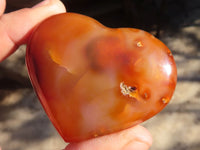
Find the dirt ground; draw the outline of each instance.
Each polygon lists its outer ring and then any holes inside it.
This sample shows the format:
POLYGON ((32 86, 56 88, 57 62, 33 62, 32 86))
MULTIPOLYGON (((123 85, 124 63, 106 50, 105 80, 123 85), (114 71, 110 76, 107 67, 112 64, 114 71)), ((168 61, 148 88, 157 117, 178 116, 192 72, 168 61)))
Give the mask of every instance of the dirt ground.
MULTIPOLYGON (((151 132, 153 139, 153 144, 150 150, 200 150, 200 70, 200 2, 197 0, 187 4, 185 13, 179 14, 171 18, 170 24, 160 31, 160 39, 172 50, 178 69, 178 81, 175 93, 169 105, 164 110, 154 117, 142 124, 144 126, 151 132)), ((66 144, 59 135, 49 120, 45 113, 29 83, 26 67, 24 61, 25 47, 23 44, 18 51, 6 60, 0 63, 0 83, 4 83, 2 87, 0 84, 0 144, 3 150, 60 150, 64 148, 66 144)))

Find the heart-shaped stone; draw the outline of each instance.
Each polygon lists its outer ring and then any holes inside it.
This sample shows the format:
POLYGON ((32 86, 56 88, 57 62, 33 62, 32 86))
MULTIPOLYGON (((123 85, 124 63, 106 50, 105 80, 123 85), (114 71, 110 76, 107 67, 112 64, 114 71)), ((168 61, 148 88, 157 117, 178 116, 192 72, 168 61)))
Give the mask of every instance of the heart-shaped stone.
POLYGON ((176 85, 177 77, 176 66, 171 52, 163 43, 150 34, 141 30, 129 28, 122 28, 112 29, 104 26, 93 19, 83 15, 72 13, 66 13, 51 17, 41 23, 34 32, 30 39, 27 50, 26 60, 30 77, 35 90, 47 114, 54 125, 65 141, 70 142, 75 141, 79 141, 111 133, 133 126, 142 122, 153 116, 162 110, 169 102, 173 94, 176 85))

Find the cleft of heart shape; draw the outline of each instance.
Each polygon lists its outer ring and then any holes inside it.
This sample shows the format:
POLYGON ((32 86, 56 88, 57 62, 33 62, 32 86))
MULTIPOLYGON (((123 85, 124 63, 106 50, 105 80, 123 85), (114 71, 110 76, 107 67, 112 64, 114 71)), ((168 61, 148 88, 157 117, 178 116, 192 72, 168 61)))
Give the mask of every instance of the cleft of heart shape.
POLYGON ((159 40, 147 32, 138 29, 128 28, 109 28, 104 26, 92 18, 82 15, 74 13, 65 13, 50 17, 40 24, 33 33, 27 47, 26 61, 31 81, 41 103, 52 123, 66 142, 74 142, 96 137, 108 134, 122 130, 138 124, 150 118, 162 110, 169 102, 174 92, 177 80, 177 73, 175 61, 170 50, 159 40))

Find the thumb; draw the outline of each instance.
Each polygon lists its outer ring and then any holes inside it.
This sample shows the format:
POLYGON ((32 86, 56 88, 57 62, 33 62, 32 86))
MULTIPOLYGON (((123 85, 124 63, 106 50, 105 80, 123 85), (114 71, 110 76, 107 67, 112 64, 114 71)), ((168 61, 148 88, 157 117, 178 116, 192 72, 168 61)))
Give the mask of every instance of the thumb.
POLYGON ((67 150, 111 150, 148 150, 150 147, 152 143, 152 139, 150 134, 144 127, 140 126, 136 126, 119 132, 104 136, 92 139, 77 143, 71 143, 64 149, 67 150))

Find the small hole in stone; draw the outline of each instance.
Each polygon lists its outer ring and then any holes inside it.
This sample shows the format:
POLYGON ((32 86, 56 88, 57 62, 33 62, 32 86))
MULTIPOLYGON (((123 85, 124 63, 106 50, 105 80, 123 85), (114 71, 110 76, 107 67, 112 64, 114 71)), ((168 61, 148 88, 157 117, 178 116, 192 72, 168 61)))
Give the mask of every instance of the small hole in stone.
POLYGON ((141 41, 137 42, 137 47, 143 47, 143 45, 141 41))

